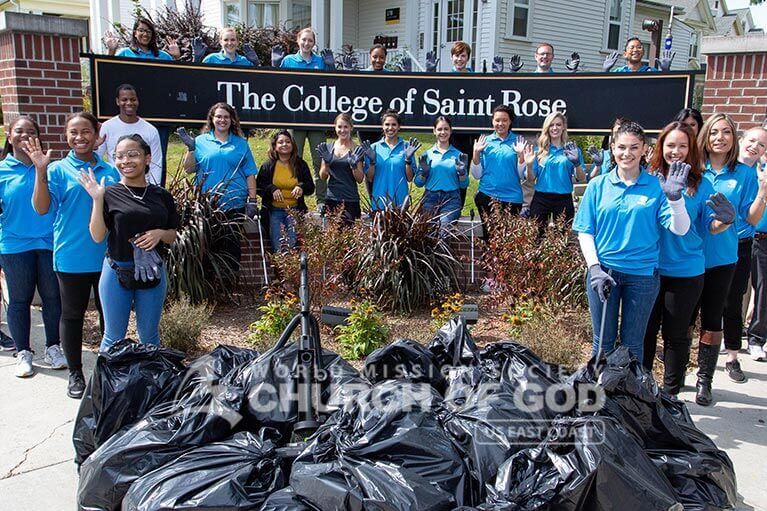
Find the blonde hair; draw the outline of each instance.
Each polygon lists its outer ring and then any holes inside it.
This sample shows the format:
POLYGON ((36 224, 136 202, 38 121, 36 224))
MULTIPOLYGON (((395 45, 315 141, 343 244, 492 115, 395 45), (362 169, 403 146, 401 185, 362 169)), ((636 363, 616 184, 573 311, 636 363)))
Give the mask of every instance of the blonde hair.
POLYGON ((233 27, 226 27, 222 29, 219 35, 219 39, 221 39, 222 38, 224 33, 228 32, 232 32, 234 33, 236 37, 238 37, 237 32, 237 30, 233 27))
POLYGON ((298 31, 296 38, 296 41, 299 41, 303 33, 307 32, 311 33, 314 42, 316 45, 317 39, 316 32, 314 31, 312 27, 306 27, 298 31))
POLYGON ((548 156, 551 144, 551 140, 549 134, 550 125, 558 118, 562 120, 563 125, 563 129, 561 137, 561 141, 563 145, 568 142, 567 125, 567 120, 564 114, 560 112, 553 112, 546 117, 543 124, 541 133, 538 138, 538 162, 542 165, 548 156))

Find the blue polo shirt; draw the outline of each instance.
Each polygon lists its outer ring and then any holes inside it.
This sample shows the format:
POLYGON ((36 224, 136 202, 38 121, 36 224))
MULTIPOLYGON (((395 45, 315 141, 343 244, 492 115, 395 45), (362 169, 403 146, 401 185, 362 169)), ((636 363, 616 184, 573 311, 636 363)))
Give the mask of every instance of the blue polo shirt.
POLYGON ((280 67, 290 69, 325 69, 324 59, 319 55, 313 53, 311 59, 308 61, 304 60, 299 51, 299 52, 285 56, 281 63, 280 67))
POLYGON ((734 170, 723 169, 717 174, 711 167, 707 160, 703 178, 710 182, 716 192, 722 193, 733 205, 737 213, 735 224, 716 236, 707 233, 704 239, 704 251, 706 262, 706 269, 736 263, 738 258, 737 252, 738 238, 738 222, 745 222, 751 205, 756 195, 758 185, 755 173, 747 166, 741 163, 737 163, 734 170))
POLYGON ((201 191, 218 196, 219 206, 224 210, 228 210, 244 208, 248 197, 247 177, 256 175, 258 171, 251 151, 245 139, 230 132, 228 139, 224 142, 219 141, 212 131, 197 136, 195 140, 195 160, 197 164, 196 184, 201 185, 201 191))
POLYGON ((612 72, 622 73, 641 72, 659 72, 659 70, 653 67, 646 65, 642 65, 637 71, 633 71, 628 65, 624 65, 613 69, 612 72))
POLYGON ((632 275, 651 276, 658 266, 659 256, 659 243, 661 226, 666 228, 670 225, 671 209, 656 177, 641 171, 636 182, 630 185, 623 183, 616 172, 601 175, 592 180, 588 185, 574 219, 573 230, 593 235, 600 263, 608 268, 632 275))
POLYGON ((173 57, 168 53, 160 49, 156 57, 151 51, 146 51, 139 49, 133 49, 129 47, 124 47, 116 52, 115 56, 121 57, 136 58, 158 60, 173 60, 173 57))
POLYGON ((14 254, 34 250, 53 250, 53 223, 55 216, 55 208, 51 207, 46 215, 38 215, 34 209, 31 202, 36 176, 34 165, 28 166, 16 159, 13 155, 9 154, 0 163, 0 254, 14 254))
POLYGON ((495 133, 487 137, 487 145, 480 155, 480 162, 482 166, 482 176, 479 183, 479 191, 494 199, 504 202, 523 203, 523 195, 517 167, 517 154, 512 147, 517 139, 517 135, 510 131, 504 141, 495 133))
MULTIPOLYGON (((402 206, 408 196, 408 185, 404 152, 404 140, 400 137, 396 145, 391 149, 383 139, 373 144, 376 154, 375 172, 372 183, 371 209, 376 210, 383 209, 392 204, 398 207, 402 206)), ((366 174, 370 169, 367 160, 364 170, 366 174)))
MULTIPOLYGON (((747 222, 746 217, 741 218, 739 215, 736 219, 735 225, 738 235, 738 240, 752 238, 756 232, 756 228, 747 222)), ((758 179, 756 167, 756 164, 750 167, 742 163, 738 163, 748 170, 746 171, 753 174, 756 179, 757 186, 753 190, 753 196, 747 197, 752 204, 756 197, 758 190, 758 179)))
POLYGON ((240 66, 253 67, 253 65, 247 58, 240 54, 236 54, 234 59, 229 58, 223 50, 219 52, 210 54, 205 57, 202 62, 204 64, 209 64, 231 66, 240 66))
MULTIPOLYGON (((458 178, 456 170, 456 162, 462 153, 452 145, 443 153, 438 149, 436 144, 425 152, 431 168, 428 177, 424 180, 422 174, 415 168, 414 184, 419 187, 424 187, 428 190, 433 191, 458 191, 462 183, 458 178)), ((463 182, 468 182, 468 164, 467 167, 467 178, 463 182)))
POLYGON ((550 74, 555 72, 551 66, 548 71, 541 71, 536 67, 535 73, 544 74, 550 74))
MULTIPOLYGON (((536 179, 535 190, 540 192, 558 194, 568 194, 573 192, 573 185, 572 180, 575 175, 575 166, 565 156, 563 147, 558 147, 550 145, 548 154, 543 164, 540 163, 537 153, 532 167, 536 179)), ((583 169, 584 164, 582 152, 578 148, 579 164, 583 169)))
POLYGON ((685 205, 690 221, 690 228, 684 236, 679 236, 663 228, 660 234, 660 248, 659 273, 664 276, 675 277, 691 277, 702 275, 705 270, 705 259, 703 250, 704 238, 709 231, 712 220, 712 210, 705 203, 714 192, 712 185, 707 179, 701 179, 695 194, 691 196, 687 191, 683 194, 685 205))
POLYGON ((120 176, 116 168, 100 159, 97 154, 93 153, 96 164, 77 159, 71 150, 64 159, 51 163, 48 168, 48 187, 51 200, 51 208, 55 208, 55 218, 53 226, 53 264, 55 272, 78 273, 100 272, 106 251, 106 239, 100 243, 95 243, 90 235, 89 226, 93 200, 78 181, 81 170, 93 169, 97 182, 104 178, 106 186, 119 182, 120 176))

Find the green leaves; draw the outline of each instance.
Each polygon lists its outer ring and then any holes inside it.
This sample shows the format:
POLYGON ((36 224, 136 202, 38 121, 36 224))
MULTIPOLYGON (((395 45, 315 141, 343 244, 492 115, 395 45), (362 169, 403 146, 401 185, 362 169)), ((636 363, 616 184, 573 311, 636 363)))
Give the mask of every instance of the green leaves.
POLYGON ((383 317, 372 302, 366 300, 352 303, 352 312, 348 318, 346 325, 340 325, 335 328, 340 333, 335 337, 342 347, 342 355, 349 359, 358 359, 368 355, 378 348, 387 344, 389 336, 389 329, 385 326, 383 317))

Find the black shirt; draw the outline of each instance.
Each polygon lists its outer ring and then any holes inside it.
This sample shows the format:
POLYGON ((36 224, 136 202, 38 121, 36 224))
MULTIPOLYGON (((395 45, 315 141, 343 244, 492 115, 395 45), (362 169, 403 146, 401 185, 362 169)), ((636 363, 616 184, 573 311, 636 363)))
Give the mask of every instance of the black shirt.
MULTIPOLYGON (((133 247, 129 240, 135 236, 152 229, 177 229, 180 224, 173 197, 167 190, 151 183, 148 188, 140 187, 127 187, 121 183, 106 187, 104 199, 104 218, 106 226, 109 231, 107 241, 108 252, 111 258, 117 261, 128 262, 133 262, 133 247)), ((165 244, 161 242, 157 248, 162 252, 165 248, 165 244)))

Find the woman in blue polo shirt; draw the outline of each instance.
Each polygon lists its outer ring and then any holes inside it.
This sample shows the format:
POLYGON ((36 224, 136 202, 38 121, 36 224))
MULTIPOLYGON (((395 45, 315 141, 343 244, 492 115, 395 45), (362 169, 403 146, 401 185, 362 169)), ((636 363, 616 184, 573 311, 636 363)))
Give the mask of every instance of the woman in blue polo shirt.
POLYGON ((422 199, 422 206, 425 210, 430 211, 438 218, 443 231, 460 217, 461 209, 461 200, 460 193, 461 183, 468 181, 468 155, 462 153, 451 144, 452 124, 447 117, 441 116, 434 119, 434 134, 437 142, 420 156, 419 163, 414 180, 415 185, 426 189, 422 199))
POLYGON ((690 166, 675 161, 667 178, 656 178, 643 170, 640 163, 646 148, 646 139, 642 127, 633 122, 626 122, 617 129, 612 144, 612 151, 616 161, 616 171, 596 177, 589 183, 574 220, 573 229, 579 233, 578 237, 588 269, 587 293, 592 320, 593 336, 593 354, 597 353, 601 345, 606 352, 613 348, 618 332, 619 309, 621 313, 620 339, 641 363, 643 356, 643 341, 648 318, 659 289, 658 265, 660 230, 667 229, 680 237, 687 233, 690 221, 682 196, 690 166), (600 329, 603 307, 607 307, 604 338, 600 339, 600 329))
POLYGON ((381 140, 371 145, 367 142, 363 142, 362 146, 365 152, 366 166, 365 171, 367 180, 372 184, 371 207, 372 211, 379 211, 391 207, 402 207, 409 196, 409 182, 413 180, 414 165, 413 161, 414 155, 421 144, 417 139, 413 138, 405 142, 399 135, 401 125, 399 115, 396 110, 385 110, 381 117, 382 128, 384 136, 381 140))
POLYGON ((722 194, 715 194, 709 181, 702 178, 703 172, 695 137, 690 129, 680 122, 672 122, 664 128, 658 136, 657 149, 648 167, 656 173, 667 178, 671 164, 681 161, 691 166, 683 198, 691 223, 690 228, 684 236, 677 236, 664 229, 660 235, 660 256, 659 260, 660 290, 648 322, 644 344, 644 366, 651 371, 655 356, 658 331, 662 329, 664 356, 664 391, 675 396, 682 388, 690 353, 691 339, 688 332, 688 324, 703 289, 705 265, 703 240, 707 233, 717 234, 728 228, 735 220, 736 210, 722 194))
MULTIPOLYGON (((257 213, 256 177, 258 171, 251 151, 242 131, 237 113, 231 106, 223 102, 218 102, 210 108, 201 134, 192 140, 184 131, 179 134, 188 151, 184 159, 184 167, 187 172, 195 174, 195 181, 203 193, 207 193, 225 213, 230 221, 235 222, 241 221, 243 217, 254 218, 257 213)), ((232 259, 232 269, 235 274, 239 273, 239 266, 241 258, 240 236, 223 236, 219 241, 219 249, 229 254, 232 259)))
MULTIPOLYGON (((757 177, 751 168, 737 161, 738 149, 735 139, 736 127, 727 114, 713 114, 704 124, 698 136, 698 145, 705 163, 704 178, 711 183, 715 191, 723 194, 732 204, 737 212, 735 225, 718 236, 705 236, 704 241, 705 266, 704 284, 700 302, 701 329, 698 356, 698 378, 696 386, 696 402, 704 407, 712 403, 711 387, 719 351, 723 336, 723 316, 727 298, 734 277, 739 256, 739 229, 747 222, 754 226, 761 218, 767 198, 767 190, 757 182, 757 177)), ((729 374, 740 371, 739 362, 735 359, 725 364, 729 374)))
POLYGON ((119 41, 115 35, 110 32, 105 33, 104 38, 104 42, 107 48, 109 55, 114 55, 120 57, 150 59, 155 60, 170 60, 179 59, 181 54, 176 40, 168 36, 165 41, 168 52, 159 49, 157 32, 155 27, 151 20, 138 16, 135 21, 132 29, 131 46, 118 49, 119 41))
POLYGON ((45 361, 52 369, 62 369, 66 367, 59 340, 59 322, 61 314, 61 306, 58 284, 53 268, 52 252, 53 248, 53 212, 40 216, 33 209, 31 199, 36 176, 33 162, 23 148, 23 143, 34 137, 39 137, 39 127, 35 120, 27 116, 19 116, 11 123, 0 163, 0 261, 4 269, 9 295, 7 318, 11 334, 15 342, 17 362, 15 374, 18 378, 33 375, 30 341, 30 308, 36 287, 42 300, 42 315, 46 338, 45 361))
POLYGON ((103 319, 98 291, 98 285, 106 248, 106 242, 97 243, 92 240, 88 228, 91 209, 91 198, 78 182, 81 171, 92 170, 96 180, 107 185, 116 183, 119 179, 119 174, 113 166, 101 160, 94 150, 98 143, 98 120, 91 114, 84 111, 70 115, 65 126, 65 136, 71 150, 64 159, 50 163, 50 151, 43 152, 39 139, 33 137, 25 146, 36 171, 36 179, 32 198, 34 208, 40 216, 54 210, 55 216, 53 227, 53 266, 58 279, 62 309, 60 327, 61 342, 69 370, 68 396, 77 399, 81 398, 85 387, 84 377, 82 371, 82 344, 84 315, 93 290, 103 331, 103 319))
POLYGON ((203 64, 208 64, 230 66, 254 67, 259 59, 252 48, 247 44, 243 46, 243 50, 248 56, 238 54, 237 51, 239 44, 237 33, 235 29, 231 27, 227 27, 221 30, 220 37, 221 51, 207 55, 202 61, 203 64))
POLYGON ((554 217, 564 216, 567 221, 572 220, 574 213, 573 196, 573 179, 585 181, 583 155, 575 143, 568 141, 566 117, 562 113, 556 112, 545 117, 536 152, 526 157, 527 179, 535 182, 535 189, 530 208, 531 216, 544 226, 554 217))

